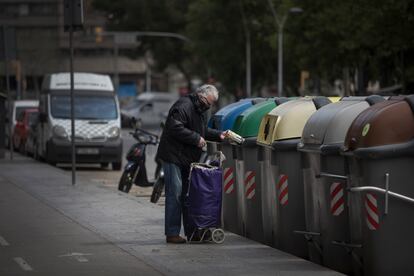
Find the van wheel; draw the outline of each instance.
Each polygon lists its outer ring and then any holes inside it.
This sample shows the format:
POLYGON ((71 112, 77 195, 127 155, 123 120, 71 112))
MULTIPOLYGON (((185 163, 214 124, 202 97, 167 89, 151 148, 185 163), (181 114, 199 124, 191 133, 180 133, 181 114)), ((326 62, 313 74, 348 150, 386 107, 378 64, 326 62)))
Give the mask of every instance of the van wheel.
POLYGON ((99 165, 101 165, 101 168, 105 169, 106 168, 110 165, 109 164, 108 162, 103 162, 99 165))
POLYGON ((47 163, 53 166, 56 166, 57 163, 50 158, 49 153, 49 148, 50 147, 46 146, 46 150, 45 159, 46 163, 47 163))
POLYGON ((112 169, 116 171, 120 171, 122 167, 122 162, 113 162, 112 165, 112 169))
POLYGON ((25 144, 24 145, 21 141, 18 148, 20 154, 21 153, 22 155, 26 155, 26 151, 25 144))

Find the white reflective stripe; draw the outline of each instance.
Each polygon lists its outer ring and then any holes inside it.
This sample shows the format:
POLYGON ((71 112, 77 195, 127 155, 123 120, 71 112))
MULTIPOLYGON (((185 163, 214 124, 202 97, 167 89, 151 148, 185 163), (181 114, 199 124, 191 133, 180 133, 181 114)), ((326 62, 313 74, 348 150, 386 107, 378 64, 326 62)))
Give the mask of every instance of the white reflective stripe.
MULTIPOLYGON (((341 188, 340 190, 335 196, 332 200, 331 203, 331 208, 333 208, 336 203, 342 198, 343 198, 343 189, 341 188)), ((343 204, 344 203, 340 204, 343 205, 343 204)))
POLYGON ((281 200, 282 201, 280 201, 282 205, 286 203, 288 200, 288 193, 286 193, 281 200))
POLYGON ((280 192, 284 191, 288 186, 288 179, 286 179, 285 182, 284 181, 280 188, 280 192))
POLYGON ((230 194, 234 189, 234 184, 232 184, 225 192, 226 194, 230 194))
POLYGON ((367 201, 365 204, 368 215, 375 221, 378 223, 379 222, 379 218, 377 213, 376 213, 369 207, 367 201))
POLYGON ((366 196, 369 201, 375 206, 377 207, 377 201, 376 199, 372 194, 368 193, 367 192, 366 196))
POLYGON ((254 189, 247 195, 247 199, 252 199, 254 197, 255 193, 255 189, 254 189))
POLYGON ((369 229, 372 230, 376 230, 376 227, 373 225, 371 223, 368 218, 366 218, 366 222, 369 229))
POLYGON ((344 204, 342 203, 333 213, 334 216, 337 216, 341 214, 344 210, 344 204))
POLYGON ((339 182, 335 182, 331 185, 330 190, 330 194, 334 193, 332 192, 341 184, 339 182))
POLYGON ((231 173, 228 177, 224 179, 224 186, 226 186, 233 178, 233 173, 231 173))
POLYGON ((246 193, 245 195, 247 199, 252 199, 255 194, 255 188, 251 189, 254 184, 255 186, 255 176, 253 171, 247 171, 245 174, 245 193, 246 193), (246 181, 249 179, 247 178, 251 178, 247 183, 246 181), (249 191, 250 189, 250 193, 249 191))
POLYGON ((253 184, 255 184, 255 177, 252 177, 250 181, 247 183, 246 184, 246 191, 250 189, 253 184))
POLYGON ((28 271, 33 271, 33 269, 23 258, 19 257, 14 257, 16 258, 13 258, 16 263, 23 269, 21 270, 28 271))

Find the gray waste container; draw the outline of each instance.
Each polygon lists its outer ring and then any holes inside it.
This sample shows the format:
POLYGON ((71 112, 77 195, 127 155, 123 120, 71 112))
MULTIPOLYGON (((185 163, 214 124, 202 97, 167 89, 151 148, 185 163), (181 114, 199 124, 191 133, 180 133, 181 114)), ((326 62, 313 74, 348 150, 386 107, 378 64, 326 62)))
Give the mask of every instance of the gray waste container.
POLYGON ((361 257, 361 264, 364 275, 411 275, 414 270, 413 254, 414 242, 414 221, 414 187, 413 183, 414 173, 414 117, 413 113, 414 101, 414 95, 406 98, 392 98, 387 101, 374 105, 362 112, 353 122, 348 132, 345 142, 345 153, 349 158, 348 162, 350 170, 349 183, 351 244, 359 249, 353 252, 361 257))
POLYGON ((295 230, 303 229, 305 224, 305 219, 303 197, 303 188, 300 163, 301 163, 300 155, 296 150, 298 142, 299 143, 303 128, 309 117, 320 107, 330 103, 328 98, 320 97, 318 98, 306 97, 290 101, 274 109, 263 118, 261 124, 257 143, 263 147, 267 152, 269 145, 273 148, 270 153, 270 162, 266 163, 265 175, 267 175, 267 180, 264 186, 267 191, 264 193, 262 209, 264 225, 266 236, 271 238, 273 245, 277 248, 300 257, 307 258, 307 252, 306 242, 301 237, 294 234, 295 230))
POLYGON ((5 151, 6 139, 5 130, 8 125, 6 123, 6 113, 7 115, 6 106, 6 95, 0 93, 0 159, 3 159, 5 156, 5 151))
POLYGON ((366 97, 347 97, 338 102, 325 106, 313 114, 306 123, 298 150, 303 152, 302 157, 302 163, 304 174, 306 229, 303 233, 311 242, 308 243, 310 260, 346 274, 352 274, 352 259, 349 249, 350 240, 346 188, 346 174, 345 167, 346 161, 344 157, 340 155, 340 150, 343 146, 346 134, 353 121, 360 113, 371 105, 385 100, 379 96, 366 97))
MULTIPOLYGON (((227 141, 217 144, 218 149, 225 155, 226 159, 223 163, 223 200, 222 204, 223 206, 222 210, 223 214, 223 227, 227 230, 242 235, 241 226, 238 221, 239 213, 237 201, 236 169, 235 165, 236 155, 236 147, 227 141)), ((238 115, 239 115, 245 110, 256 104, 264 101, 266 99, 257 98, 253 99, 245 99, 224 107, 215 114, 210 122, 210 127, 221 130, 232 129, 238 115)))
POLYGON ((276 106, 276 102, 273 98, 256 105, 246 110, 239 115, 232 130, 246 139, 242 145, 236 146, 237 154, 236 168, 238 192, 238 205, 239 215, 238 220, 242 228, 242 234, 249 238, 260 242, 264 242, 261 200, 262 194, 261 186, 262 178, 259 170, 258 161, 258 152, 256 142, 256 138, 262 117, 276 106))

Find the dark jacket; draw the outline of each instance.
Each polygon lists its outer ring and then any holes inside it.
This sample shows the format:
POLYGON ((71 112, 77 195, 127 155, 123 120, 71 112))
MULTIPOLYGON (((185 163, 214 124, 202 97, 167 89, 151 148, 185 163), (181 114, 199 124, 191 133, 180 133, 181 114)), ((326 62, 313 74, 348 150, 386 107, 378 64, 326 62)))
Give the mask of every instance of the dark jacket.
POLYGON ((220 141, 220 131, 214 130, 207 127, 207 118, 197 94, 190 94, 190 95, 182 97, 172 106, 169 112, 164 130, 160 140, 157 155, 158 158, 165 162, 173 163, 181 167, 189 167, 192 162, 198 162, 201 156, 202 149, 198 147, 200 136, 209 141, 220 141))

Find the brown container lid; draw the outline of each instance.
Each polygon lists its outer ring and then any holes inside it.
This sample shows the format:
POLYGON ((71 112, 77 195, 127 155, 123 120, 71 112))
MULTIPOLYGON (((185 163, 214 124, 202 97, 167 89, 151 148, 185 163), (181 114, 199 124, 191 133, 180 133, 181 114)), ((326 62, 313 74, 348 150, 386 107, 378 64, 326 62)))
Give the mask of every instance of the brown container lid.
POLYGON ((394 97, 386 101, 378 103, 364 110, 353 122, 347 133, 344 145, 345 150, 350 151, 360 148, 364 148, 395 144, 407 142, 414 139, 414 115, 409 103, 405 97, 394 97))

